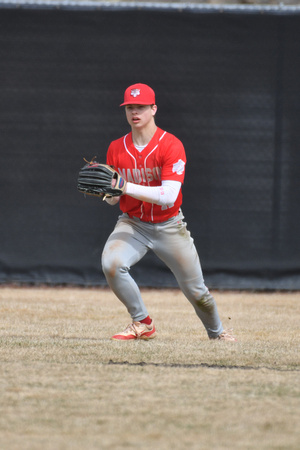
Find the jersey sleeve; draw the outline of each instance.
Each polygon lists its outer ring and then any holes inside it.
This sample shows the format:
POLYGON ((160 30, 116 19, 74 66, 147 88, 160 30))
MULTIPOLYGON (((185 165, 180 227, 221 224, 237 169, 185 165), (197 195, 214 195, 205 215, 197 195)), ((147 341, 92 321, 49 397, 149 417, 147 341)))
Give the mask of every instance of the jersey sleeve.
POLYGON ((164 152, 162 168, 161 176, 161 180, 171 180, 178 181, 183 183, 185 174, 186 159, 186 155, 184 147, 181 141, 174 136, 170 134, 167 137, 168 141, 164 152))

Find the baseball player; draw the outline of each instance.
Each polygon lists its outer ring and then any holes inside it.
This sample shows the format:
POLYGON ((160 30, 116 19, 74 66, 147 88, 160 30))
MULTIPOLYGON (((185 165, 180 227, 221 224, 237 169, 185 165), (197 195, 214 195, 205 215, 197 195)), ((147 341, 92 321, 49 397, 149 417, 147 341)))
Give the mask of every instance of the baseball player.
POLYGON ((192 238, 187 228, 181 208, 182 200, 181 187, 185 177, 186 156, 183 144, 173 135, 156 126, 155 117, 157 110, 154 91, 148 85, 138 83, 128 87, 124 95, 124 102, 119 106, 124 106, 127 120, 132 131, 111 143, 107 153, 107 164, 112 165, 126 182, 124 194, 118 197, 106 197, 105 200, 112 205, 119 203, 122 212, 113 231, 106 242, 102 256, 102 268, 110 288, 127 309, 132 321, 125 329, 112 336, 113 340, 124 341, 135 339, 153 339, 156 335, 154 320, 150 316, 144 303, 138 286, 130 274, 130 268, 142 259, 150 249, 166 264, 173 273, 182 291, 194 308, 197 315, 202 322, 210 339, 236 341, 230 330, 224 331, 217 309, 216 303, 204 282, 200 261, 192 238))

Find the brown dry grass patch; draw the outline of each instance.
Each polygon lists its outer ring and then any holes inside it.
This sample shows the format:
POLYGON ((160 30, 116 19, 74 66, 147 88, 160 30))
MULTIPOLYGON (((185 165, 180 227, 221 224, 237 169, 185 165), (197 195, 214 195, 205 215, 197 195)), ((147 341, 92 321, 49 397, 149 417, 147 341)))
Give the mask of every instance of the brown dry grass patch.
POLYGON ((9 450, 70 449, 133 449, 137 448, 180 449, 298 449, 300 445, 299 416, 300 411, 299 326, 300 293, 214 292, 225 327, 233 327, 238 338, 237 344, 210 341, 189 304, 179 290, 143 290, 144 298, 150 312, 157 322, 158 338, 148 342, 138 341, 127 343, 112 342, 109 337, 126 326, 129 320, 124 308, 110 291, 102 288, 38 288, 1 286, 0 291, 0 357, 1 361, 0 448, 9 450))

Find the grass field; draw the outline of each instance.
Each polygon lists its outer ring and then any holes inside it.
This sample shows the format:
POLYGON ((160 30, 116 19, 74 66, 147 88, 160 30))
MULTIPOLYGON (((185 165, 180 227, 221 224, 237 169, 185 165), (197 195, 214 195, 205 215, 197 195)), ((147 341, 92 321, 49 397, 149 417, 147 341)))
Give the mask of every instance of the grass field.
POLYGON ((144 290, 143 295, 149 311, 156 321, 158 337, 151 341, 116 342, 109 339, 111 335, 125 327, 130 321, 124 308, 110 291, 103 288, 38 288, 1 286, 0 291, 0 355, 1 361, 0 448, 4 450, 154 449, 300 449, 300 404, 299 327, 300 293, 213 292, 225 327, 233 327, 238 339, 237 343, 209 341, 203 328, 189 304, 179 290, 144 290))

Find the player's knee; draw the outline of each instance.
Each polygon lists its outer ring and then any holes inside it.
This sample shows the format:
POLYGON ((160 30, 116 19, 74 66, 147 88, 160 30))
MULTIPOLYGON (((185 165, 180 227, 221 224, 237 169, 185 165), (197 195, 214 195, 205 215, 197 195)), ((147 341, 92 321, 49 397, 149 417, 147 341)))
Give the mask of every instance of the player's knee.
POLYGON ((109 278, 114 278, 116 274, 117 269, 117 265, 110 259, 105 257, 105 255, 103 255, 102 258, 102 270, 105 276, 109 278))
POLYGON ((206 310, 214 305, 214 299, 212 295, 211 295, 209 291, 204 292, 206 293, 202 293, 197 297, 196 302, 197 306, 206 310))
POLYGON ((101 262, 102 264, 102 270, 106 278, 115 278, 120 272, 124 271, 123 264, 117 259, 113 259, 109 257, 103 253, 101 262))

